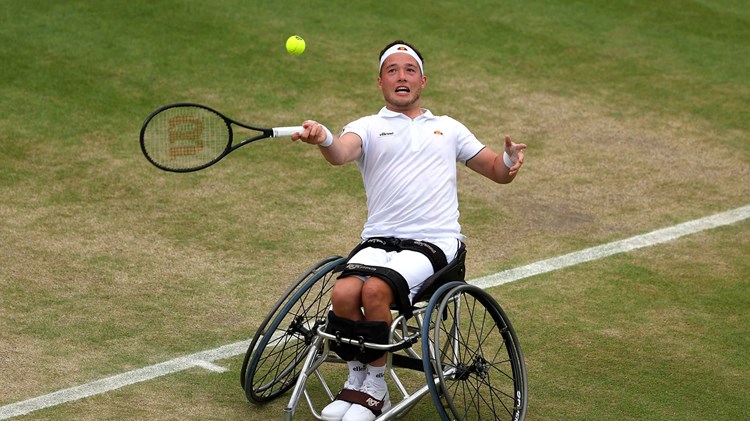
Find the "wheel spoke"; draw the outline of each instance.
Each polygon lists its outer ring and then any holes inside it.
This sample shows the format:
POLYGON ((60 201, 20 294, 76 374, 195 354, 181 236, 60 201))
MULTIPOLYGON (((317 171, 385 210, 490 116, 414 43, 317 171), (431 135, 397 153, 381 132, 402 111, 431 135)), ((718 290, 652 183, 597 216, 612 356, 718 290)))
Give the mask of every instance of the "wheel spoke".
POLYGON ((294 385, 306 353, 315 336, 315 331, 325 316, 325 312, 330 304, 330 292, 334 282, 334 269, 342 258, 322 260, 317 266, 307 272, 304 279, 298 281, 298 287, 288 292, 288 299, 275 307, 266 319, 267 326, 260 326, 259 331, 264 331, 265 335, 254 338, 251 348, 257 343, 257 350, 248 349, 248 354, 252 353, 252 358, 247 357, 249 361, 244 386, 248 399, 254 402, 265 402, 279 396, 294 385), (269 332, 274 332, 269 336, 265 336, 269 332))
POLYGON ((469 420, 492 419, 515 419, 516 415, 525 416, 525 372, 519 346, 505 314, 487 293, 475 287, 464 285, 445 291, 438 310, 439 316, 432 316, 433 309, 428 309, 429 317, 435 320, 434 334, 427 338, 435 341, 435 370, 440 382, 438 399, 432 389, 433 398, 440 405, 439 412, 451 419, 469 420), (517 402, 520 397, 521 405, 517 402))

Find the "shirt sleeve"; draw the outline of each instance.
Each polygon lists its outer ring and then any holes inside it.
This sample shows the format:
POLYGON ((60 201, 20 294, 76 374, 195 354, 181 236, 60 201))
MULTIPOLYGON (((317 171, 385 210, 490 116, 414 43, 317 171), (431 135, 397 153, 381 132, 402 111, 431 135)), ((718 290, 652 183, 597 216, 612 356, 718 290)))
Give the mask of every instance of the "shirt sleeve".
POLYGON ((456 154, 457 160, 465 164, 469 160, 478 154, 485 147, 474 135, 471 131, 458 121, 454 120, 456 127, 457 136, 456 141, 456 154))
POLYGON ((362 153, 356 161, 358 165, 362 165, 364 161, 364 157, 366 153, 368 145, 369 138, 368 133, 368 122, 370 117, 363 117, 344 126, 341 132, 341 136, 347 133, 353 133, 359 136, 361 140, 362 144, 362 153))
POLYGON ((367 124, 367 117, 363 117, 348 124, 344 126, 341 132, 341 136, 347 133, 353 133, 357 135, 362 139, 363 145, 363 150, 365 146, 365 142, 367 142, 367 131, 368 133, 367 124))

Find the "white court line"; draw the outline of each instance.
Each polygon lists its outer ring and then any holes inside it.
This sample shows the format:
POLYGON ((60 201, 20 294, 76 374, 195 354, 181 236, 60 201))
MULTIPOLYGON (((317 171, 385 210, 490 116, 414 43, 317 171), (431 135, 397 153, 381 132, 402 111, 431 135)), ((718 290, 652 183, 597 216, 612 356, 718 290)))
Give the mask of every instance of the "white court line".
POLYGON ((174 359, 154 365, 116 375, 89 383, 57 391, 53 393, 0 407, 0 419, 5 419, 30 413, 34 411, 104 393, 137 383, 142 382, 196 367, 205 367, 209 362, 228 358, 244 353, 251 342, 248 340, 174 359))
POLYGON ((750 205, 740 208, 661 229, 626 239, 586 249, 523 266, 472 280, 468 282, 484 288, 500 285, 536 275, 603 258, 609 256, 663 243, 688 235, 734 223, 750 218, 750 205))
POLYGON ((221 373, 226 372, 229 370, 224 367, 218 365, 208 361, 202 360, 197 360, 192 363, 197 367, 201 367, 207 370, 216 372, 221 373))
MULTIPOLYGON (((645 234, 563 255, 468 281, 485 289, 499 285, 605 257, 667 242, 688 235, 734 223, 750 218, 750 205, 729 211, 691 221, 645 234)), ((186 370, 197 366, 216 371, 224 369, 211 362, 244 354, 250 344, 248 340, 193 354, 70 388, 0 407, 0 420, 27 414, 42 409, 104 393, 137 383, 186 370)))

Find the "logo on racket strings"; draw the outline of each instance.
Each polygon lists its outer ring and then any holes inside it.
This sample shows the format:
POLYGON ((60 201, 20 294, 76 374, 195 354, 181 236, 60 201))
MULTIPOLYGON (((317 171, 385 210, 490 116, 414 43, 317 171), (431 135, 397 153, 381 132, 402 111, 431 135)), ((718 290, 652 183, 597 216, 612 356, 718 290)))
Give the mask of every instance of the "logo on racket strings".
POLYGON ((203 150, 204 146, 201 137, 203 130, 203 123, 199 118, 187 115, 179 115, 169 119, 168 126, 169 154, 169 159, 173 160, 181 156, 192 156, 197 154, 203 150))

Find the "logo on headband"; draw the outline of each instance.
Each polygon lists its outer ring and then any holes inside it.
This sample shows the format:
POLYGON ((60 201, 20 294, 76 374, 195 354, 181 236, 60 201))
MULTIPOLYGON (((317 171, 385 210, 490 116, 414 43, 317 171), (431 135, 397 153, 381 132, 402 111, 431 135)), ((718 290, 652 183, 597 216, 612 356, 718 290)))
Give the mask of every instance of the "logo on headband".
POLYGON ((418 64, 421 72, 424 73, 424 70, 422 60, 419 56, 413 49, 406 45, 401 44, 397 44, 392 46, 381 55, 380 62, 380 69, 381 69, 386 59, 393 54, 398 53, 404 53, 414 58, 414 59, 418 64))

